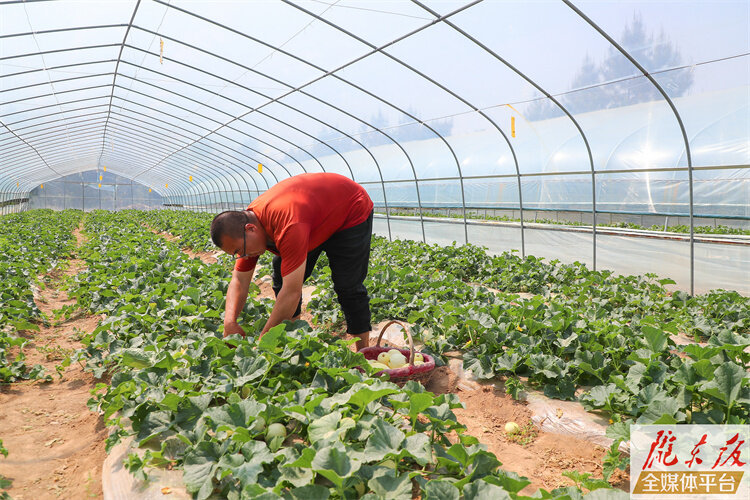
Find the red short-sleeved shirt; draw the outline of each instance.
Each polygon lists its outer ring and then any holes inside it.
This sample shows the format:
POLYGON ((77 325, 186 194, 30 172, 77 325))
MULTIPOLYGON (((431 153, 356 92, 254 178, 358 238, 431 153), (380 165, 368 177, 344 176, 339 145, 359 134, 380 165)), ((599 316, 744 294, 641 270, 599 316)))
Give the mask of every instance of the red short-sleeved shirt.
MULTIPOLYGON (((277 249, 268 249, 282 257, 281 275, 286 276, 305 262, 308 252, 319 246, 335 233, 364 222, 373 210, 373 202, 363 187, 346 177, 332 173, 310 173, 295 176, 281 181, 250 203, 247 209, 253 211, 277 249)), ((257 257, 238 259, 235 265, 235 271, 246 272, 252 270, 257 262, 257 257)))

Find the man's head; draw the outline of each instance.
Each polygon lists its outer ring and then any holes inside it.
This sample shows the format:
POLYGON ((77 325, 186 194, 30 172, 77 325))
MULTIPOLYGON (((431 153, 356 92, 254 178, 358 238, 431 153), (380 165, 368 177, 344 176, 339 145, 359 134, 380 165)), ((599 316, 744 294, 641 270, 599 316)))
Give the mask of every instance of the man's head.
POLYGON ((245 257, 255 257, 264 253, 267 247, 267 234, 255 215, 252 211, 226 211, 219 214, 213 219, 210 230, 213 243, 227 253, 236 258, 245 257))

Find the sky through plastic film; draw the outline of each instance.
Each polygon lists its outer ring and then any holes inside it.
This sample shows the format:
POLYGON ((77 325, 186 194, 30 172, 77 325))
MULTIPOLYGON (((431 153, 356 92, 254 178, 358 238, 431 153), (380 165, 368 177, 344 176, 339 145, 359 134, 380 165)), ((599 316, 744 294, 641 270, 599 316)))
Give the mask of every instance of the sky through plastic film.
MULTIPOLYGON (((648 78, 565 2, 411 2, 300 1, 296 2, 213 2, 119 1, 103 3, 64 1, 0 2, 0 114, 6 127, 0 130, 0 150, 4 158, 0 191, 21 182, 25 191, 64 174, 109 166, 113 171, 163 192, 197 193, 230 190, 261 192, 285 177, 307 171, 331 171, 350 176, 396 201, 429 203, 442 193, 451 204, 516 202, 504 188, 516 174, 567 174, 522 182, 524 203, 555 205, 578 195, 571 203, 589 204, 584 181, 571 182, 567 192, 558 188, 562 179, 576 180, 592 170, 608 172, 600 189, 605 200, 623 195, 609 187, 616 178, 632 180, 632 205, 642 205, 643 190, 662 200, 685 175, 678 172, 636 173, 640 170, 686 168, 686 148, 676 115, 648 78)), ((663 86, 683 121, 696 166, 731 166, 748 164, 748 2, 602 2, 580 1, 572 3, 625 49, 663 86)), ((748 168, 705 175, 748 181, 748 168)))

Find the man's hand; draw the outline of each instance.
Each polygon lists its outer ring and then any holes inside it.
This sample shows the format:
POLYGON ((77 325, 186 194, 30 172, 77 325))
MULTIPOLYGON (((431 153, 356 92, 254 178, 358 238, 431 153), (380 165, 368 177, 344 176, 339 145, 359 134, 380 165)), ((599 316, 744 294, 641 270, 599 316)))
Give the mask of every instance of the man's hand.
POLYGON ((245 332, 240 325, 236 322, 232 322, 230 323, 225 323, 223 337, 227 337, 234 334, 240 334, 243 338, 247 336, 245 332))

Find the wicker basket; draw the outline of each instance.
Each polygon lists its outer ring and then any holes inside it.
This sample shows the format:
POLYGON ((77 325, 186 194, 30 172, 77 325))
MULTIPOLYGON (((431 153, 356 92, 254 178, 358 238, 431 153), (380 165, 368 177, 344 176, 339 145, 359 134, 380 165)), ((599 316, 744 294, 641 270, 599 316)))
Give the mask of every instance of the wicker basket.
POLYGON ((399 325, 406 332, 409 342, 410 349, 397 349, 409 359, 409 364, 401 368, 383 370, 374 374, 377 375, 385 373, 389 375, 391 381, 402 387, 408 380, 415 380, 426 386, 435 370, 435 362, 432 356, 422 353, 424 360, 424 364, 419 366, 414 366, 414 359, 415 353, 412 335, 404 324, 396 320, 392 320, 383 326, 381 330, 377 341, 376 346, 363 348, 360 352, 369 360, 376 360, 379 354, 383 352, 387 352, 396 347, 381 347, 380 342, 387 328, 394 323, 399 325))

